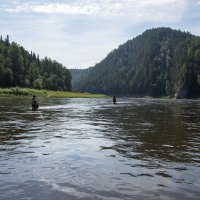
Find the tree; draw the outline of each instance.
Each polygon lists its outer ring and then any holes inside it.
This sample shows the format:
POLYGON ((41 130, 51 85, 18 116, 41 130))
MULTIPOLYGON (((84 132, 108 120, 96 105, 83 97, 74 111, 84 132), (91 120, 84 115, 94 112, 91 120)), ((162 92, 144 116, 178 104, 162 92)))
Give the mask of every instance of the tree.
POLYGON ((13 78, 13 73, 12 69, 8 68, 5 68, 4 70, 3 81, 3 85, 6 86, 12 86, 13 78))
POLYGON ((59 63, 55 61, 53 61, 49 58, 45 57, 44 59, 40 59, 39 55, 37 55, 31 51, 31 54, 21 46, 13 42, 10 45, 9 39, 8 34, 4 41, 1 36, 0 43, 0 87, 16 86, 27 87, 32 87, 40 89, 46 89, 50 88, 54 90, 71 90, 71 76, 69 70, 67 69, 59 63))

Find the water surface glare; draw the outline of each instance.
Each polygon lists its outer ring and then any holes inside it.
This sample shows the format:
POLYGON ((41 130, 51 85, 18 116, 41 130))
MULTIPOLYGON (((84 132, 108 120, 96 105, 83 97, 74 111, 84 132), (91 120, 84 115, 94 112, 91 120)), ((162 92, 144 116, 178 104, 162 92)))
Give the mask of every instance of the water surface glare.
POLYGON ((200 100, 169 100, 147 99, 119 99, 117 104, 113 105, 110 99, 49 99, 41 100, 41 106, 38 111, 32 111, 30 107, 30 99, 14 98, 0 98, 0 200, 7 200, 25 199, 29 200, 59 200, 82 199, 86 200, 93 199, 97 200, 104 199, 118 200, 125 199, 129 200, 136 199, 200 199, 200 100))

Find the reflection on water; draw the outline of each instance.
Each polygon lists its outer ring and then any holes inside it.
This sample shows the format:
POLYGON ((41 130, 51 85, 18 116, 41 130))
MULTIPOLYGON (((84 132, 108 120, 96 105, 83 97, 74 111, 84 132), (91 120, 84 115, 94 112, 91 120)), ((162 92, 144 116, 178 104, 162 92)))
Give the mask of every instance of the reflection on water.
POLYGON ((35 200, 42 199, 147 199, 199 199, 200 191, 200 101, 190 100, 167 100, 145 99, 120 99, 117 104, 113 105, 110 99, 45 99, 38 111, 31 111, 30 100, 19 98, 15 99, 7 98, 0 98, 0 199, 6 200, 23 199, 31 199, 35 200))

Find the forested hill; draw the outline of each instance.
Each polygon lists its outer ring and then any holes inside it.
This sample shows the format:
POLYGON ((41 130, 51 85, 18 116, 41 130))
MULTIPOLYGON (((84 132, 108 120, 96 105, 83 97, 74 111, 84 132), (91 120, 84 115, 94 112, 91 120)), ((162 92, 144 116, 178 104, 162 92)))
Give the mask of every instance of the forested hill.
POLYGON ((143 96, 147 95, 154 96, 163 96, 168 95, 173 96, 176 94, 181 97, 200 96, 200 37, 194 36, 187 32, 183 32, 166 28, 154 28, 146 31, 142 34, 120 46, 108 54, 106 58, 93 67, 86 70, 71 70, 74 87, 74 89, 83 92, 102 93, 114 95, 143 96))
POLYGON ((36 57, 35 53, 30 53, 21 46, 13 42, 11 44, 9 41, 9 35, 3 40, 1 35, 0 40, 0 87, 13 87, 17 86, 22 87, 27 87, 41 89, 58 90, 71 91, 71 75, 68 69, 67 69, 59 63, 50 59, 46 57, 44 59, 40 59, 38 54, 36 57))

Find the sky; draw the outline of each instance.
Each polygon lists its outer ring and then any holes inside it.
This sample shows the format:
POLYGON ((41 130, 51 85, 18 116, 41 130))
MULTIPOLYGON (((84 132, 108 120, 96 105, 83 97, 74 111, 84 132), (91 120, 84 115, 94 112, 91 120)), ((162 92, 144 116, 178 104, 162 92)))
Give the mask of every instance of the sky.
POLYGON ((200 36, 200 0, 53 0, 0 0, 0 34, 4 39, 8 33, 11 42, 13 41, 24 47, 28 52, 32 51, 40 55, 40 58, 48 57, 59 62, 68 68, 86 68, 94 65, 106 57, 107 54, 120 45, 142 33, 147 29, 158 27, 169 27, 175 29, 179 29, 200 36))

